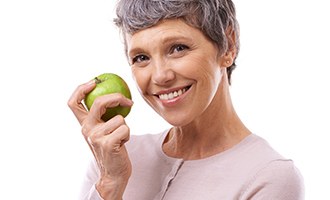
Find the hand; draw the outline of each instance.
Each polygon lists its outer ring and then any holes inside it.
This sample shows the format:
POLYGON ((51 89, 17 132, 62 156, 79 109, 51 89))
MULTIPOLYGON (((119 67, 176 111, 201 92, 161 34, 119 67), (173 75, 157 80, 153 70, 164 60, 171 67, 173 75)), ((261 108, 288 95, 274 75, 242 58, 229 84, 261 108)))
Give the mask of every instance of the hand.
POLYGON ((101 117, 109 107, 115 107, 119 105, 124 106, 132 106, 133 102, 120 94, 111 94, 98 97, 94 102, 89 112, 82 103, 82 102, 85 97, 96 85, 94 81, 90 81, 77 87, 68 101, 68 105, 81 125, 82 127, 82 133, 89 146, 93 153, 100 170, 100 179, 96 186, 100 194, 104 198, 110 195, 113 195, 121 198, 131 173, 131 164, 124 144, 129 140, 129 127, 127 126, 123 117, 118 115, 106 122, 101 119, 101 117))

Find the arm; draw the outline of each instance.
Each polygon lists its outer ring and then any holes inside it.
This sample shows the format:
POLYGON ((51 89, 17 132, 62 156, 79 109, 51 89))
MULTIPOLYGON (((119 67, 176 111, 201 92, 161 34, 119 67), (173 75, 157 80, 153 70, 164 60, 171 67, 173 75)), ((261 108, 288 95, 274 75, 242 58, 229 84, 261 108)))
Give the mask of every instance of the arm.
POLYGON ((240 199, 249 200, 304 200, 304 188, 303 179, 299 171, 294 165, 292 161, 288 160, 277 160, 268 164, 266 167, 259 171, 249 185, 243 194, 240 199))

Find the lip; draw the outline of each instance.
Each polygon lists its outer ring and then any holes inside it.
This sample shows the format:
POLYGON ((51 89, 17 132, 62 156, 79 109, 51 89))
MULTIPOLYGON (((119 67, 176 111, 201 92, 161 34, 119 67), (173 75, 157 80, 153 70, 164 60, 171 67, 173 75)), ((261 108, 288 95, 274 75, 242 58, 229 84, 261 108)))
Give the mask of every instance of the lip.
POLYGON ((169 89, 167 90, 163 90, 156 93, 154 93, 154 96, 161 102, 163 106, 167 107, 171 107, 174 106, 182 100, 187 94, 190 90, 192 86, 193 85, 186 85, 188 86, 183 86, 169 89), (161 95, 172 93, 180 90, 184 90, 186 91, 182 94, 173 98, 169 99, 161 99, 160 96, 161 95))

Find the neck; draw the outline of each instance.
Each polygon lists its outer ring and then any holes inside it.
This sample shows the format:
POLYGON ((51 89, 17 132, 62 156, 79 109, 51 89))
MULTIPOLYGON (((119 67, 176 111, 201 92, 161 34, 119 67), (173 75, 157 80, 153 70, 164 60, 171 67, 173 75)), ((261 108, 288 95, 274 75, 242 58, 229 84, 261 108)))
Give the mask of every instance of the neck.
POLYGON ((250 132, 241 121, 235 111, 230 97, 228 80, 224 77, 220 84, 217 92, 211 104, 208 108, 199 118, 184 126, 180 127, 173 127, 167 137, 163 145, 163 149, 166 154, 171 157, 182 158, 187 160, 202 159, 222 152, 232 147, 246 137, 250 132))

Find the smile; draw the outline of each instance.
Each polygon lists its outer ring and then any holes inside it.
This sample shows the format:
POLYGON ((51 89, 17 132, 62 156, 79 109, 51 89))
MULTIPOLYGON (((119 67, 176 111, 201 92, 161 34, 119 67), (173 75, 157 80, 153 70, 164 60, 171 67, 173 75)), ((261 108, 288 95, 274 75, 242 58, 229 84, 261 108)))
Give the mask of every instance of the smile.
POLYGON ((191 87, 189 86, 184 88, 171 92, 158 95, 158 97, 162 100, 170 100, 182 95, 183 94, 191 87))

